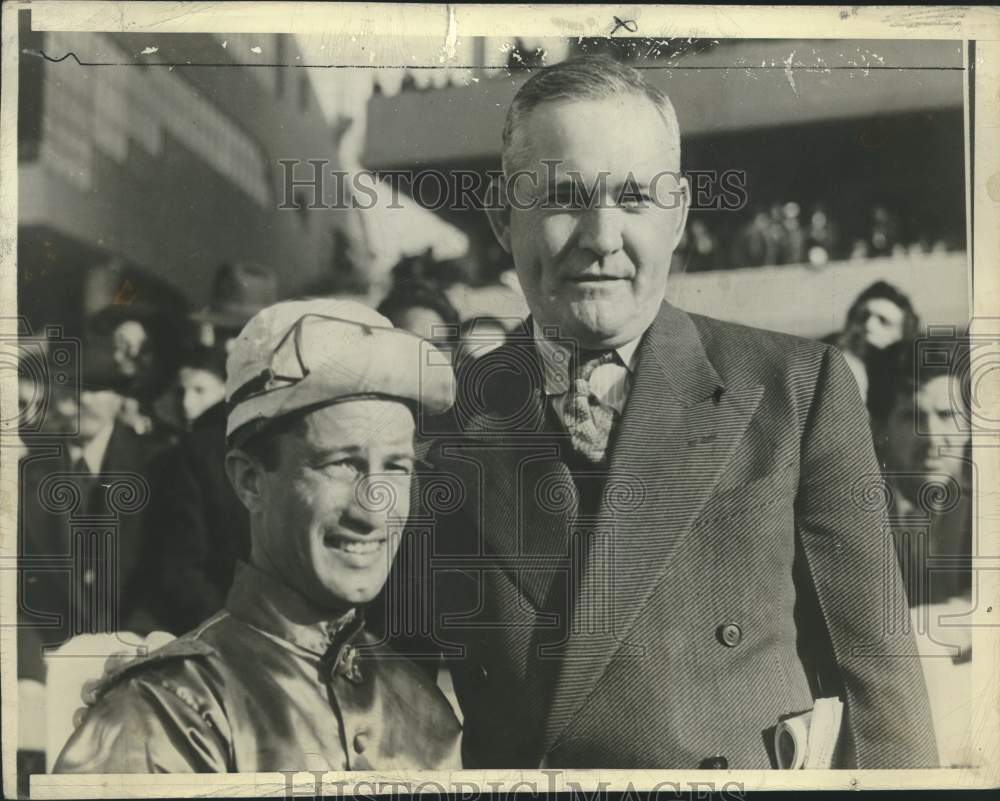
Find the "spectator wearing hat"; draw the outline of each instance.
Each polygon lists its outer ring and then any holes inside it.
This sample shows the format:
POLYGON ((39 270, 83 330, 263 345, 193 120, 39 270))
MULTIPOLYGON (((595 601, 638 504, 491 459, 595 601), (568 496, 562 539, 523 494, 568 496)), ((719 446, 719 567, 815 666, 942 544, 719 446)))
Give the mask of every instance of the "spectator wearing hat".
POLYGON ((247 262, 221 264, 215 274, 209 305, 192 315, 192 320, 200 326, 199 337, 201 344, 210 347, 218 343, 225 348, 227 343, 236 337, 247 321, 262 309, 277 302, 278 298, 277 278, 269 268, 259 264, 247 262))
POLYGON ((75 635, 144 627, 145 616, 139 602, 138 572, 145 534, 139 512, 127 499, 141 499, 148 491, 148 466, 160 444, 150 436, 139 434, 118 418, 124 400, 125 382, 106 353, 90 346, 85 346, 81 359, 82 384, 78 388, 52 383, 46 414, 53 419, 46 432, 45 447, 36 448, 24 457, 19 508, 19 557, 25 567, 21 610, 29 610, 28 626, 34 626, 45 645, 59 645, 75 635), (89 534, 73 525, 75 520, 103 518, 89 534))
MULTIPOLYGON (((250 557, 249 518, 224 473, 227 410, 223 396, 218 401, 192 417, 190 430, 180 436, 176 445, 165 451, 153 467, 156 490, 145 515, 152 551, 145 561, 149 566, 149 606, 154 609, 161 628, 180 635, 222 608, 238 561, 250 557)), ((273 273, 261 265, 245 263, 222 264, 217 271, 209 305, 192 316, 200 328, 202 366, 188 364, 202 372, 178 373, 179 383, 212 382, 203 372, 220 370, 223 382, 225 375, 222 356, 251 316, 277 301, 277 283, 273 273)))
POLYGON ((57 761, 56 771, 89 773, 318 771, 458 768, 460 726, 448 701, 424 671, 397 656, 365 629, 364 608, 382 590, 408 514, 414 461, 415 407, 444 412, 453 401, 454 383, 450 365, 427 368, 430 343, 393 328, 385 318, 357 302, 324 299, 281 303, 262 311, 244 329, 228 356, 226 472, 251 519, 250 561, 240 564, 224 610, 163 648, 109 672, 95 689, 93 703, 57 761))

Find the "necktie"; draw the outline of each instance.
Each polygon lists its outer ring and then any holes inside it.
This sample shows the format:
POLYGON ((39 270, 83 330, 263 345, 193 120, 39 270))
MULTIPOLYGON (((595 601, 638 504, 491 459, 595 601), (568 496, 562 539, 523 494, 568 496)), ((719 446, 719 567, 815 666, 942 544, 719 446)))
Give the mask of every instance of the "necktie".
POLYGON ((571 365, 571 386, 563 401, 563 419, 575 451, 591 464, 604 463, 610 434, 615 420, 615 413, 613 409, 603 404, 592 394, 589 381, 597 367, 613 362, 615 355, 613 351, 579 351, 575 374, 571 365))
POLYGON ((71 455, 71 470, 74 474, 74 481, 79 491, 81 500, 78 512, 85 515, 94 513, 94 492, 96 485, 96 476, 92 473, 89 465, 81 452, 75 455, 71 455))

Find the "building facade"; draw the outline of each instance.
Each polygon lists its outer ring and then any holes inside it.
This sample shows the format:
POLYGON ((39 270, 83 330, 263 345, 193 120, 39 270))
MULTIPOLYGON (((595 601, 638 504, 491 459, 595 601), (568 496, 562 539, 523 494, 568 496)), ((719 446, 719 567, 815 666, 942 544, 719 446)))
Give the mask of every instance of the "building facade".
POLYGON ((323 159, 336 170, 339 130, 325 119, 306 70, 298 69, 295 38, 284 34, 241 35, 32 32, 29 12, 22 12, 18 144, 19 173, 18 268, 20 309, 35 328, 54 321, 74 329, 85 316, 111 300, 116 281, 92 281, 95 269, 113 263, 115 275, 127 275, 145 300, 197 307, 207 302, 215 268, 223 262, 249 260, 270 266, 277 274, 282 295, 309 287, 335 283, 338 271, 347 270, 342 242, 353 221, 344 209, 284 209, 285 175, 279 160, 323 159))

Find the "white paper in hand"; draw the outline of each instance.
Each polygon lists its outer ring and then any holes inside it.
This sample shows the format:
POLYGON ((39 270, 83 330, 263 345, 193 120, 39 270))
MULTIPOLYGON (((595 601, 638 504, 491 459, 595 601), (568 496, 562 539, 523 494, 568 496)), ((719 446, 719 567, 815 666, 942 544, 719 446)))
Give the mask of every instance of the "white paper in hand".
POLYGON ((832 767, 843 716, 843 704, 837 697, 816 699, 813 710, 782 721, 778 725, 775 732, 775 750, 779 769, 827 769, 832 767))

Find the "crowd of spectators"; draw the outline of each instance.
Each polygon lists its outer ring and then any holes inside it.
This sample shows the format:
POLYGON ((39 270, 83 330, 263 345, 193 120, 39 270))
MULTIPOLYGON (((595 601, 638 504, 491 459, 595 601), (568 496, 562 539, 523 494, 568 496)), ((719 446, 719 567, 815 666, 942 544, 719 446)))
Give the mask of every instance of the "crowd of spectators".
POLYGON ((809 265, 819 268, 832 261, 849 260, 943 252, 955 249, 956 245, 941 238, 931 238, 924 233, 908 235, 900 214, 885 205, 875 204, 870 208, 864 224, 849 231, 847 226, 839 222, 826 204, 818 203, 806 209, 798 202, 788 201, 754 209, 747 218, 735 223, 732 215, 715 215, 693 212, 674 258, 674 272, 690 272, 786 265, 809 265))

